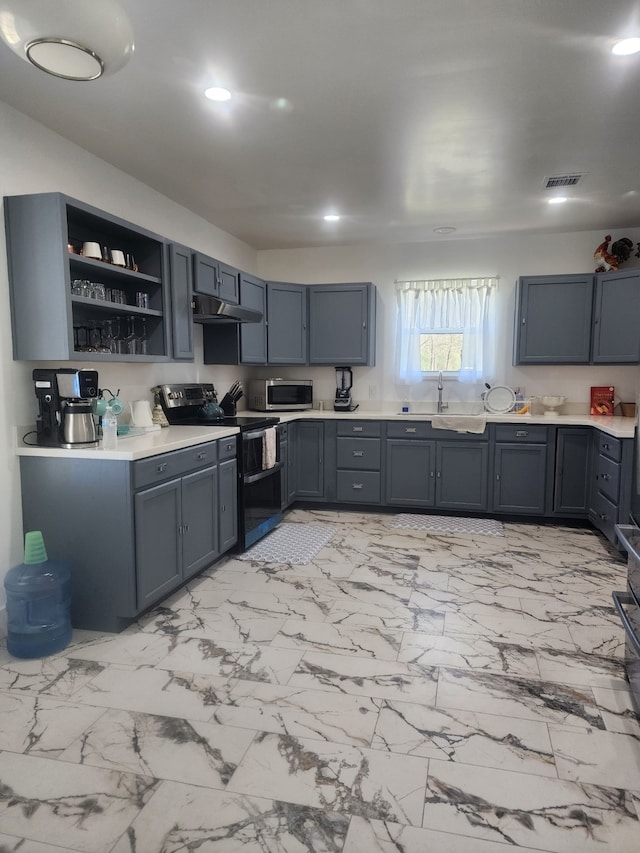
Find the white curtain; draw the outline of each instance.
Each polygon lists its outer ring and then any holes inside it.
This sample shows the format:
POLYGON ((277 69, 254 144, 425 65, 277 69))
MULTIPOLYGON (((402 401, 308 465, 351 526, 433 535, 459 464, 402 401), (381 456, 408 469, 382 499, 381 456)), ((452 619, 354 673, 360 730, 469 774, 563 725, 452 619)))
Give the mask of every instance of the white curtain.
POLYGON ((492 294, 497 285, 497 278, 474 278, 470 279, 455 279, 396 282, 397 309, 396 352, 395 364, 397 381, 404 384, 413 384, 422 380, 420 365, 420 333, 449 330, 463 333, 462 366, 458 377, 460 382, 478 382, 491 376, 493 372, 493 352, 494 330, 493 325, 492 294))

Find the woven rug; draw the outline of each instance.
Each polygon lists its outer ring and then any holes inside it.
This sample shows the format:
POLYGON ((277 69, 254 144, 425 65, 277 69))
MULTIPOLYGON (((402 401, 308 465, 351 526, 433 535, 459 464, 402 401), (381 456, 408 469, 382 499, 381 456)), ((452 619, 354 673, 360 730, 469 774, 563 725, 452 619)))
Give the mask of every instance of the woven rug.
POLYGON ((285 563, 300 565, 309 563, 333 537, 335 530, 332 526, 319 524, 313 525, 306 524, 284 523, 258 542, 237 558, 241 560, 285 563))
POLYGON ((392 518, 390 526, 396 528, 400 528, 435 531, 449 533, 471 535, 504 536, 504 528, 501 522, 491 519, 440 516, 436 515, 400 514, 392 518))

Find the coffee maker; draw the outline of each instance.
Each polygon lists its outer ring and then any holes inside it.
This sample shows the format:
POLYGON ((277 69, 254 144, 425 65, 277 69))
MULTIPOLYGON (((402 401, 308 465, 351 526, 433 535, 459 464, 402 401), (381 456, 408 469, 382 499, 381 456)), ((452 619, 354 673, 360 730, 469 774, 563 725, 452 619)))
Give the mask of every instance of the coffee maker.
POLYGON ((352 368, 345 366, 339 366, 335 368, 336 372, 336 390, 334 402, 334 411, 352 411, 358 406, 353 406, 351 394, 352 382, 352 368))
POLYGON ((36 442, 41 446, 71 448, 82 446, 92 446, 98 444, 92 402, 98 395, 98 372, 90 369, 75 370, 70 368, 44 369, 33 369, 32 376, 39 409, 36 421, 36 442))

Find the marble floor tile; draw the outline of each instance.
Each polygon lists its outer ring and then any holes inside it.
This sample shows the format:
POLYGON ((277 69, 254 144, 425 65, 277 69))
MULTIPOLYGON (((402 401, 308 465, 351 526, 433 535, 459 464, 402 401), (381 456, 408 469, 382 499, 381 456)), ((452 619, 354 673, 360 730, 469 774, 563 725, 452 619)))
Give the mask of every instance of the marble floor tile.
POLYGON ((567 625, 559 623, 549 623, 521 614, 498 611, 492 613, 489 608, 478 608, 475 612, 461 613, 449 612, 445 614, 444 634, 466 634, 505 639, 512 643, 524 645, 530 643, 538 646, 574 650, 576 645, 567 625))
POLYGON ((420 667, 396 662, 379 661, 362 658, 354 659, 339 655, 316 653, 305 653, 304 657, 289 680, 289 686, 331 691, 356 696, 368 696, 373 698, 402 700, 435 704, 438 673, 437 668, 420 667))
POLYGON ((557 776, 547 725, 543 723, 471 711, 446 710, 409 703, 386 700, 382 705, 372 744, 373 749, 385 749, 392 752, 495 768, 556 778, 557 776))
POLYGON ((621 624, 604 627, 593 626, 589 627, 569 624, 568 630, 578 649, 583 652, 597 654, 613 658, 624 659, 625 639, 624 630, 621 624))
POLYGON ((444 613, 408 605, 403 603, 387 605, 354 601, 349 602, 337 601, 330 606, 325 622, 348 626, 377 628, 382 631, 411 631, 418 632, 423 631, 433 634, 442 633, 445 625, 445 617, 444 613))
POLYGON ((156 665, 159 669, 203 674, 275 683, 286 683, 302 657, 302 652, 292 649, 282 649, 248 643, 218 643, 208 639, 187 638, 179 639, 173 650, 156 665))
POLYGON ((162 782, 156 794, 142 810, 113 849, 111 853, 185 853, 191 851, 202 853, 341 853, 348 826, 348 816, 294 804, 171 782, 162 782))
POLYGON ((23 691, 13 691, 0 694, 0 749, 15 752, 54 758, 64 750, 104 713, 103 709, 84 705, 23 691))
POLYGON ((640 739, 634 735, 591 729, 580 729, 550 724, 549 730, 559 776, 563 779, 617 788, 640 790, 640 739))
POLYGON ((218 723, 260 731, 362 746, 370 746, 382 700, 359 696, 326 691, 258 683, 239 680, 229 692, 226 702, 215 708, 212 719, 218 723))
POLYGON ((3 853, 65 853, 65 848, 55 845, 48 844, 14 836, 11 836, 0 833, 0 850, 3 853))
POLYGON ((368 820, 354 815, 351 820, 342 853, 507 853, 508 849, 504 844, 456 835, 446 832, 441 832, 380 820, 368 820))
POLYGON ((454 709, 498 714, 503 716, 545 722, 554 722, 583 727, 604 728, 603 720, 590 689, 566 686, 553 683, 472 671, 442 668, 439 672, 437 698, 437 708, 454 709))
POLYGON ((566 684, 607 687, 611 688, 626 689, 628 685, 625 675, 624 663, 622 659, 601 654, 590 654, 580 650, 572 651, 546 648, 535 651, 541 676, 543 680, 566 684))
POLYGON ((81 766, 46 758, 5 752, 0 754, 0 777, 2 781, 2 794, 0 798, 0 825, 7 834, 58 846, 69 851, 77 850, 86 853, 109 853, 113 846, 157 788, 159 783, 151 778, 90 767, 81 766))
POLYGON ((609 731, 630 734, 640 739, 640 713, 634 706, 628 685, 623 689, 608 689, 598 686, 593 687, 592 691, 598 708, 604 722, 605 729, 609 731))
POLYGON ((69 699, 74 693, 94 679, 104 668, 103 664, 92 661, 77 660, 60 655, 40 659, 20 660, 12 657, 4 649, 0 654, 0 690, 24 690, 69 699))
POLYGON ((595 852, 610 849, 620 853, 636 853, 640 826, 631 795, 619 789, 581 784, 563 780, 431 760, 430 764, 423 823, 424 827, 445 832, 457 833, 483 840, 499 841, 507 845, 538 849, 555 853, 595 852))
POLYGON ((519 646, 500 639, 481 639, 476 636, 469 635, 451 636, 404 632, 398 661, 425 666, 441 666, 455 668, 466 668, 478 671, 490 671, 531 678, 540 678, 540 673, 535 651, 531 646, 519 646))
POLYGON ((608 601, 604 604, 592 603, 586 600, 579 604, 552 597, 543 600, 539 599, 528 599, 522 596, 521 601, 522 612, 540 621, 566 624, 570 628, 574 626, 603 629, 617 628, 620 623, 612 602, 608 601))
POLYGON ((172 646, 171 638, 158 635, 143 633, 134 628, 130 628, 120 634, 104 635, 73 645, 72 649, 67 649, 66 653, 75 660, 96 661, 102 663, 133 665, 155 665, 168 654, 172 646))
POLYGON ((118 710, 106 710, 97 721, 87 727, 84 733, 59 756, 61 760, 93 767, 100 767, 134 774, 216 788, 225 787, 254 737, 254 731, 213 723, 118 710))
POLYGON ((127 667, 114 665, 106 668, 89 684, 80 689, 74 698, 77 703, 104 708, 110 708, 206 721, 210 719, 213 707, 226 700, 229 691, 234 683, 234 679, 197 674, 190 672, 177 672, 148 667, 127 667))
POLYGON ((324 652, 356 657, 361 657, 392 661, 397 659, 402 639, 402 631, 392 631, 384 632, 378 629, 354 628, 336 624, 295 620, 287 620, 270 643, 272 647, 324 652))
POLYGON ((250 795, 268 788, 276 799, 327 810, 415 825, 421 825, 428 765, 427 759, 395 755, 387 752, 293 737, 289 735, 263 734, 256 737, 229 783, 228 790, 250 795))
POLYGON ((242 611, 226 602, 214 611, 193 614, 197 617, 197 624, 182 628, 179 632, 180 638, 200 638, 210 640, 223 645, 236 643, 269 643, 276 636, 283 625, 285 620, 281 618, 269 618, 242 611))

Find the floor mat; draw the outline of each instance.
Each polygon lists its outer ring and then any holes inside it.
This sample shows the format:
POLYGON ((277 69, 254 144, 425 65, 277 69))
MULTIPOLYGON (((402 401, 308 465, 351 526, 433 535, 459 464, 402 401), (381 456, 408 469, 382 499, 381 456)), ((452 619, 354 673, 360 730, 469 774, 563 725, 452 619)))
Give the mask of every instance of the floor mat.
POLYGON ((269 534, 244 553, 237 558, 241 560, 285 563, 300 565, 309 563, 332 538, 335 532, 335 527, 327 525, 317 525, 284 523, 269 534))
POLYGON ((502 522, 491 519, 460 517, 452 517, 433 515, 407 514, 402 514, 392 517, 390 527, 464 534, 477 534, 491 536, 505 536, 502 522))

